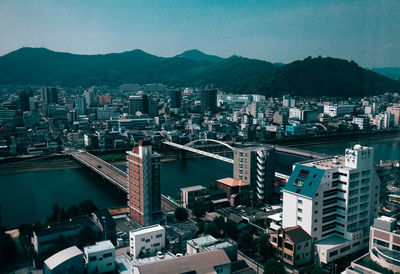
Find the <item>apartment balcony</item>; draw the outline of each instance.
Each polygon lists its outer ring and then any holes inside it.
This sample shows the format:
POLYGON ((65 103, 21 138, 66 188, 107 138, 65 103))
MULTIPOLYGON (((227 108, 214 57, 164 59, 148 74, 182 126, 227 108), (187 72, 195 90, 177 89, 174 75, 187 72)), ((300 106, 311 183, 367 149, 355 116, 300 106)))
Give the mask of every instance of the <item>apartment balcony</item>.
POLYGON ((258 175, 257 176, 257 182, 259 182, 263 184, 264 184, 265 179, 266 178, 258 175))
POLYGON ((266 176, 265 175, 265 171, 264 171, 257 169, 257 174, 262 177, 266 176))
POLYGON ((265 158, 257 157, 257 163, 262 164, 260 165, 265 165, 265 158))
POLYGON ((257 181, 257 188, 263 188, 264 190, 265 186, 264 184, 257 181))
POLYGON ((264 172, 265 168, 265 165, 263 165, 257 162, 257 169, 259 170, 263 170, 264 172))
POLYGON ((259 195, 264 195, 265 191, 264 192, 264 188, 257 188, 257 193, 261 194, 259 195))
POLYGON ((256 193, 257 198, 261 200, 265 199, 264 198, 264 195, 260 195, 259 193, 256 193))

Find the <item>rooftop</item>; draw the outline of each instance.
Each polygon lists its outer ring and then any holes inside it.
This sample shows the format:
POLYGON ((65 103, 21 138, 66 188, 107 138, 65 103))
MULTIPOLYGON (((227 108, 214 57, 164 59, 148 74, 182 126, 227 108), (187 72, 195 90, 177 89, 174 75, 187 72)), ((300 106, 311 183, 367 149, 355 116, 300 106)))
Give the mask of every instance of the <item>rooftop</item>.
POLYGON ((138 266, 140 273, 202 273, 215 273, 215 266, 230 264, 231 262, 226 254, 224 250, 213 250, 211 251, 198 253, 193 255, 188 255, 171 259, 158 261, 159 262, 149 263, 138 266))
POLYGON ((142 234, 149 233, 161 230, 164 230, 164 227, 158 224, 153 225, 148 226, 140 228, 139 228, 135 230, 130 231, 130 233, 135 234, 137 234, 139 231, 141 235, 142 234))
POLYGON ((212 236, 210 235, 206 235, 206 236, 190 240, 187 241, 188 244, 194 247, 196 247, 200 246, 200 247, 212 245, 218 242, 218 240, 212 236))
POLYGON ((218 182, 231 187, 235 187, 240 186, 238 187, 245 186, 249 185, 249 183, 233 179, 233 178, 228 177, 226 178, 225 178, 217 180, 217 182, 218 182))
POLYGON ((345 157, 343 156, 333 156, 335 157, 331 157, 317 160, 309 161, 302 163, 303 165, 317 168, 327 170, 335 168, 341 168, 345 167, 345 157))
POLYGON ((290 237, 291 241, 292 241, 295 243, 300 243, 305 241, 312 240, 312 237, 305 231, 300 227, 302 226, 296 226, 294 227, 288 227, 284 229, 286 235, 290 237))
POLYGON ((324 249, 330 249, 341 245, 346 243, 350 242, 349 240, 345 239, 342 237, 334 235, 334 236, 329 237, 321 240, 315 243, 316 246, 324 247, 324 249))
POLYGON ((308 197, 313 198, 325 173, 324 169, 317 168, 303 163, 295 164, 295 167, 290 177, 285 186, 284 191, 287 191, 299 194, 308 197))
POLYGON ((204 190, 208 188, 205 187, 200 185, 196 185, 196 186, 187 187, 179 189, 182 191, 188 192, 193 191, 204 190))
POLYGON ((106 240, 104 241, 96 242, 95 244, 90 246, 86 246, 84 249, 85 253, 92 253, 107 250, 111 249, 115 249, 114 245, 112 244, 110 240, 106 240))
POLYGON ((82 265, 83 263, 83 254, 81 250, 77 247, 76 246, 72 246, 72 247, 67 248, 58 252, 47 259, 44 262, 50 270, 52 270, 62 263, 76 256, 82 256, 82 265))

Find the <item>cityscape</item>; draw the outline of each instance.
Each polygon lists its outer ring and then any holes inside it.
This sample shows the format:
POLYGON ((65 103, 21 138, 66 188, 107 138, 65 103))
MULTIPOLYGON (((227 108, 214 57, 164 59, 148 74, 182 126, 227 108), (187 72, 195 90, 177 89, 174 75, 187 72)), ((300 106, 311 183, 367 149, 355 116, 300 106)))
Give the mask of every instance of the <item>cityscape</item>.
MULTIPOLYGON (((299 49, 277 57, 250 55, 264 50, 237 42, 238 53, 249 53, 250 59, 236 54, 219 55, 223 42, 214 48, 218 55, 210 55, 198 50, 188 50, 176 55, 162 53, 163 47, 148 46, 160 57, 141 50, 97 52, 99 44, 81 39, 85 53, 78 50, 73 32, 68 32, 73 42, 70 51, 46 40, 48 36, 64 39, 49 27, 49 33, 38 33, 44 45, 17 43, 12 38, 0 48, 0 209, 0 273, 327 273, 400 273, 400 79, 399 56, 389 47, 372 62, 368 54, 335 51, 310 56, 300 51, 302 39, 298 38, 299 49), (275 62, 262 61, 268 57, 275 62)), ((175 11, 183 17, 193 9, 214 12, 223 6, 230 16, 242 11, 254 17, 247 24, 255 24, 267 15, 257 13, 257 8, 281 20, 290 20, 276 11, 309 13, 309 9, 322 12, 327 4, 313 3, 308 9, 299 3, 278 5, 209 3, 195 4, 188 0, 189 5, 175 11)), ((56 4, 39 1, 39 7, 22 7, 21 3, 11 4, 6 1, 0 4, 0 23, 11 24, 10 15, 20 15, 24 9, 34 12, 39 8, 56 10, 56 4)), ((391 11, 400 9, 398 3, 363 4, 365 9, 378 8, 383 30, 394 30, 385 23, 400 21, 391 11)), ((116 4, 109 13, 124 8, 133 12, 148 12, 147 8, 116 4)), ((81 18, 82 3, 70 3, 71 17, 81 18)), ((328 5, 336 20, 336 9, 352 10, 352 4, 328 5)), ((0 27, 0 38, 13 37, 13 33, 0 27)), ((22 20, 15 28, 30 37, 22 20)), ((127 31, 122 25, 126 18, 121 15, 121 28, 113 38, 127 31)), ((203 23, 208 27, 221 22, 209 18, 203 23)), ((399 42, 394 32, 382 39, 399 42)), ((360 14, 355 12, 355 18, 345 17, 351 26, 360 14)), ((305 35, 323 35, 303 28, 305 35)), ((100 1, 95 8, 103 11, 107 9, 100 1)), ((154 19, 162 31, 168 32, 160 21, 154 19)), ((185 33, 184 25, 177 30, 173 33, 185 33)), ((181 50, 166 43, 165 49, 181 50)), ((342 33, 331 32, 340 41, 342 33)), ((59 26, 67 27, 60 16, 59 26)), ((216 33, 209 31, 210 42, 216 33)), ((199 42, 186 31, 187 37, 199 42)), ((144 45, 148 37, 142 33, 144 45)), ((111 23, 103 13, 105 22, 111 23)))

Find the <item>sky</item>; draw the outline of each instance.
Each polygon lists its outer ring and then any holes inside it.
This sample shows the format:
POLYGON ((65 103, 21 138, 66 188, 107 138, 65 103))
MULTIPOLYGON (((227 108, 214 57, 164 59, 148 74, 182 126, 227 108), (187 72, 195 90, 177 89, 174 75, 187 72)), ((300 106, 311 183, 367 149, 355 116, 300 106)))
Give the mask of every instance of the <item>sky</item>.
POLYGON ((364 67, 400 67, 400 0, 341 0, 329 1, 243 0, 143 0, 0 0, 0 56, 23 47, 44 47, 52 50, 82 54, 101 54, 139 49, 158 56, 171 57, 190 49, 198 49, 206 53, 223 57, 235 55, 275 62, 287 63, 308 57, 327 56, 352 60, 364 67))

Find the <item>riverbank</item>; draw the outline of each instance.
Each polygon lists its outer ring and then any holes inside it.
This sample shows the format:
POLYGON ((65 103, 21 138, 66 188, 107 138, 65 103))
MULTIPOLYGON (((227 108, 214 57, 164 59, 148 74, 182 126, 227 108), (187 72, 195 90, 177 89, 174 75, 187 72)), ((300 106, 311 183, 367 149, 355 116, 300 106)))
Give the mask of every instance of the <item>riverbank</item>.
POLYGON ((285 146, 296 147, 317 145, 326 144, 331 144, 345 142, 355 142, 365 140, 371 140, 392 139, 400 136, 400 129, 393 130, 371 131, 362 132, 348 133, 327 135, 313 136, 308 136, 300 138, 286 139, 275 139, 267 140, 265 143, 285 146))

